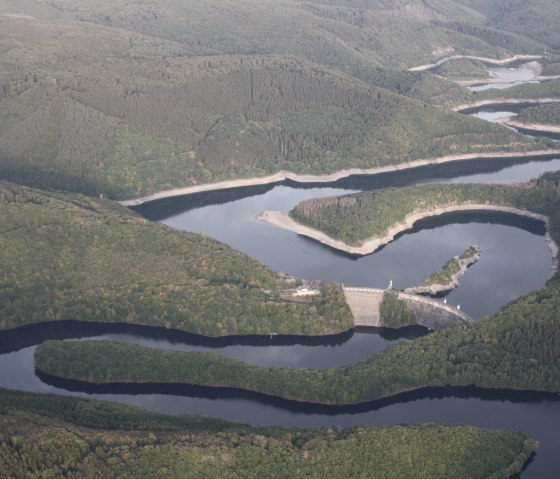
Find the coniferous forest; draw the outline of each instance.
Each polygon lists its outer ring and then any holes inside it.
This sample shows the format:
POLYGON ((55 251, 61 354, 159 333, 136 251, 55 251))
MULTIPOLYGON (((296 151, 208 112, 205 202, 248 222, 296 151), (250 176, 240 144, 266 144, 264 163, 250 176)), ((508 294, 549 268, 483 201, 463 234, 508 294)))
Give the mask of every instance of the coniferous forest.
MULTIPOLYGON (((548 461, 547 477, 554 477, 559 465, 550 452, 553 441, 534 429, 487 429, 442 418, 442 424, 401 424, 400 416, 339 422, 338 414, 399 404, 416 391, 498 391, 510 400, 518 392, 539 394, 533 408, 552 418, 560 385, 560 273, 555 269, 534 291, 506 304, 499 312, 471 322, 408 337, 402 331, 415 324, 414 312, 390 289, 380 296, 378 328, 366 357, 323 369, 298 363, 306 345, 338 347, 358 332, 342 281, 308 277, 272 268, 188 225, 184 231, 149 220, 123 206, 187 188, 192 193, 252 184, 273 188, 277 178, 290 178, 281 186, 317 187, 317 182, 358 174, 363 177, 321 185, 355 192, 293 202, 290 217, 352 246, 385 234, 412 214, 475 204, 515 209, 542 219, 556 266, 560 236, 560 171, 498 184, 445 184, 376 188, 392 170, 393 180, 417 177, 437 180, 444 166, 489 171, 484 159, 525 161, 558 155, 559 143, 468 114, 483 104, 493 113, 515 102, 519 122, 554 126, 560 124, 560 10, 555 0, 249 0, 0 0, 0 479, 132 478, 512 478, 531 474, 531 461, 548 461), (157 393, 146 402, 141 388, 195 389, 210 402, 216 391, 246 407, 296 408, 285 424, 300 424, 305 408, 317 412, 308 424, 327 424, 322 428, 252 425, 194 414, 162 414, 157 393), (200 342, 218 347, 249 344, 274 357, 273 344, 294 345, 292 367, 247 362, 216 352, 162 349, 157 342, 161 337, 200 342), (534 73, 531 80, 511 81, 503 88, 471 88, 472 84, 500 83, 499 67, 509 76, 526 67, 534 73), (147 409, 75 396, 103 391, 147 409), (115 331, 142 332, 140 344, 104 333, 115 331), (97 340, 83 341, 96 327, 103 332, 97 340), (395 334, 395 344, 376 344, 395 334)), ((432 278, 447 277, 455 271, 452 261, 432 278)), ((188 397, 176 409, 189 410, 199 397, 188 397)), ((256 413, 250 420, 270 424, 256 413)))

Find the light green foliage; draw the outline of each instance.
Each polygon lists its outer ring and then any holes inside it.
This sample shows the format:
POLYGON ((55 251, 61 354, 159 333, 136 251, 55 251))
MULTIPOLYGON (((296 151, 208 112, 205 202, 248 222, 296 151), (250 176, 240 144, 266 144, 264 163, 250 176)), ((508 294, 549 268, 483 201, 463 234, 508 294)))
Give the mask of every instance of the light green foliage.
POLYGON ((170 328, 212 336, 239 334, 323 334, 342 331, 351 327, 352 319, 340 288, 332 284, 322 285, 322 295, 308 300, 279 301, 262 293, 262 288, 280 291, 289 287, 283 278, 246 256, 223 244, 201 235, 177 231, 162 225, 151 223, 115 203, 71 194, 43 192, 7 183, 0 183, 0 263, 2 267, 0 291, 0 330, 33 323, 64 320, 132 323, 170 328))
POLYGON ((16 478, 66 478, 70 479, 181 478, 222 477, 230 479, 242 478, 317 477, 423 478, 444 477, 461 479, 482 477, 507 478, 520 471, 539 445, 535 442, 518 433, 479 429, 467 426, 444 426, 436 425, 341 429, 290 429, 277 427, 257 428, 204 418, 160 415, 114 404, 49 395, 10 392, 0 389, 0 473, 16 478), (62 407, 56 407, 55 399, 60 399, 70 411, 78 403, 82 409, 98 409, 100 421, 96 425, 85 424, 81 416, 69 416, 62 407), (102 420, 114 410, 123 424, 137 424, 125 431, 118 427, 104 425, 102 420), (189 420, 196 424, 201 421, 220 423, 221 428, 207 431, 189 426, 189 420), (154 429, 149 432, 142 422, 144 417, 154 429), (154 426, 154 416, 168 428, 154 426))
POLYGON ((560 75, 560 55, 548 55, 543 62, 543 68, 542 75, 560 75))

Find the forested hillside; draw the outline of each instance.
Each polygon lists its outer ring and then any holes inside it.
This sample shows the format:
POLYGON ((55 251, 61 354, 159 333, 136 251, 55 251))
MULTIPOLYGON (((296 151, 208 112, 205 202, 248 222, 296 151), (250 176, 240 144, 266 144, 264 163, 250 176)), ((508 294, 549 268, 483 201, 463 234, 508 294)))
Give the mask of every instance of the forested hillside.
POLYGON ((0 178, 42 188, 56 188, 123 199, 181 186, 266 175, 284 169, 299 173, 325 173, 352 167, 372 167, 462 152, 535 149, 542 146, 505 128, 429 106, 425 102, 443 105, 468 101, 472 95, 465 89, 431 74, 404 72, 403 67, 456 52, 503 57, 514 53, 540 51, 531 41, 512 50, 493 44, 494 37, 470 36, 448 26, 445 22, 467 21, 482 26, 485 17, 450 1, 426 2, 304 3, 291 0, 229 3, 219 0, 181 2, 177 0, 135 2, 124 0, 113 2, 50 0, 44 2, 0 0, 0 178))
POLYGON ((527 38, 531 38, 554 49, 560 49, 560 33, 557 28, 560 21, 560 10, 556 1, 544 0, 504 0, 498 1, 476 0, 456 0, 456 2, 471 8, 483 14, 486 18, 485 24, 489 27, 516 33, 527 38))
POLYGON ((539 105, 539 106, 522 109, 519 113, 518 119, 523 122, 530 123, 543 124, 560 125, 560 102, 559 104, 539 105))
POLYGON ((323 283, 320 296, 308 299, 281 297, 284 290, 295 287, 282 277, 257 262, 223 244, 201 235, 179 231, 146 220, 111 201, 61 193, 47 193, 7 183, 0 183, 0 330, 34 323, 65 320, 128 323, 164 327, 211 336, 242 334, 324 334, 348 330, 354 323, 339 286, 323 283), (264 294, 263 289, 270 290, 271 294, 264 294))
POLYGON ((476 184, 454 185, 432 185, 376 190, 335 197, 320 198, 302 201, 289 214, 297 221, 325 233, 332 238, 339 239, 350 245, 358 245, 368 238, 385 235, 391 226, 403 222, 409 214, 451 207, 455 205, 486 204, 511 207, 547 216, 551 214, 557 206, 556 200, 558 193, 553 186, 540 187, 541 183, 522 185, 494 185, 476 184))
POLYGON ((436 425, 341 429, 292 429, 276 427, 254 428, 245 425, 186 415, 172 416, 150 413, 127 406, 51 395, 8 392, 0 389, 0 477, 21 478, 107 479, 111 478, 182 479, 208 477, 216 478, 341 477, 345 475, 385 479, 412 477, 422 478, 443 477, 462 479, 484 477, 507 478, 520 471, 537 448, 537 443, 521 434, 502 431, 492 431, 465 426, 442 426, 436 425))
MULTIPOLYGON (((43 341, 33 336, 40 329, 57 338, 57 329, 97 322, 164 336, 162 328, 212 337, 236 335, 283 335, 320 336, 349 331, 355 324, 340 285, 314 280, 312 296, 294 294, 301 281, 270 269, 208 236, 175 230, 140 217, 112 200, 133 199, 168 189, 270 175, 281 170, 317 175, 353 168, 375 168, 468 153, 551 151, 553 140, 523 136, 508 128, 449 110, 450 106, 500 98, 560 97, 560 80, 474 93, 456 81, 488 76, 485 62, 463 56, 503 59, 518 55, 543 55, 543 75, 560 75, 560 8, 551 0, 0 0, 0 331, 10 348, 34 356, 37 377, 46 382, 67 380, 68 389, 109 389, 121 382, 133 392, 157 383, 223 388, 222 393, 274 398, 335 406, 362 403, 422 388, 455 386, 560 392, 560 272, 544 288, 510 304, 495 316, 392 345, 362 361, 326 370, 259 366, 207 352, 179 352, 114 341, 43 341)), ((122 405, 73 397, 0 390, 0 479, 273 478, 508 478, 521 472, 539 444, 521 434, 462 426, 431 425, 315 429, 253 426, 186 414, 169 416, 122 405)), ((472 201, 519 207, 548 217, 551 236, 560 245, 560 175, 557 171, 524 186, 473 185, 391 189, 304 202, 291 212, 294 218, 352 244, 383 231, 413 211, 472 201)), ((415 323, 411 309, 389 292, 381 305, 381 325, 394 328, 415 323)), ((556 105, 522 110, 520 120, 559 123, 556 105)), ((38 378, 23 377, 10 386, 41 389, 38 378)))
POLYGON ((492 99, 528 99, 551 98, 560 98, 560 80, 557 79, 539 83, 528 83, 501 90, 497 89, 488 89, 477 93, 472 99, 472 101, 492 99))
POLYGON ((557 287, 551 286, 513 302, 495 316, 483 319, 473 325, 452 326, 410 342, 403 342, 389 347, 360 362, 331 369, 306 369, 257 366, 212 353, 180 352, 149 348, 128 343, 104 341, 47 341, 38 347, 35 354, 35 367, 48 375, 97 384, 124 383, 190 384, 214 387, 238 388, 292 400, 324 404, 353 404, 366 402, 425 387, 476 386, 481 388, 560 392, 560 295, 557 287))
POLYGON ((452 0, 423 1, 419 0, 380 1, 376 0, 323 0, 308 2, 293 0, 264 0, 229 3, 222 0, 187 1, 169 0, 147 0, 140 4, 127 0, 108 1, 82 0, 46 0, 46 4, 61 12, 73 15, 80 20, 128 30, 180 43, 193 55, 218 54, 236 55, 277 53, 295 55, 319 63, 342 69, 350 73, 366 69, 370 65, 380 64, 401 67, 424 63, 434 57, 450 51, 462 53, 485 53, 492 56, 504 56, 514 48, 534 52, 540 49, 536 42, 520 38, 517 43, 495 38, 484 29, 485 16, 452 0), (448 27, 457 23, 468 24, 479 29, 464 33, 458 28, 448 27))

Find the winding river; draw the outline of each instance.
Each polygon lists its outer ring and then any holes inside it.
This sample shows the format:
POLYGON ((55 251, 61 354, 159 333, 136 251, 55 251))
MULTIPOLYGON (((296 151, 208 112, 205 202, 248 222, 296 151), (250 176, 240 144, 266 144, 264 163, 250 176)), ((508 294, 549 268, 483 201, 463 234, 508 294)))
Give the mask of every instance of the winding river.
MULTIPOLYGON (((149 203, 137 209, 144 216, 176 228, 205 233, 249 254, 274 269, 308 279, 334 280, 350 285, 386 287, 390 280, 398 287, 405 287, 420 281, 473 243, 482 247, 482 258, 462 279, 460 287, 448 296, 449 304, 458 304, 475 318, 495 313, 506 303, 543 285, 551 274, 551 255, 543 236, 545 228, 540 223, 503 214, 457 214, 423 222, 376 253, 358 259, 336 252, 313 241, 256 221, 255 217, 261 210, 288 210, 303 199, 395 185, 437 182, 496 182, 525 181, 547 171, 560 169, 560 157, 534 160, 469 161, 463 164, 430 166, 403 173, 347 178, 330 185, 296 185, 286 182, 280 184, 207 193, 149 203)), ((541 447, 532 462, 522 475, 523 479, 556 477, 560 461, 560 397, 523 393, 484 393, 466 388, 442 391, 431 390, 355 407, 342 408, 301 405, 259 397, 235 391, 220 391, 192 387, 164 388, 147 385, 119 390, 105 388, 77 391, 72 383, 37 377, 33 364, 35 346, 47 338, 122 340, 160 348, 196 351, 210 350, 256 364, 322 368, 354 363, 396 342, 410 340, 424 331, 412 329, 399 334, 385 330, 359 330, 328 338, 303 339, 291 338, 238 338, 219 340, 205 340, 188 335, 149 328, 68 323, 61 325, 35 326, 0 336, 0 386, 29 391, 70 394, 123 402, 167 413, 189 412, 257 424, 277 424, 301 426, 340 426, 435 422, 448 424, 463 423, 483 427, 520 431, 541 441, 541 447)))

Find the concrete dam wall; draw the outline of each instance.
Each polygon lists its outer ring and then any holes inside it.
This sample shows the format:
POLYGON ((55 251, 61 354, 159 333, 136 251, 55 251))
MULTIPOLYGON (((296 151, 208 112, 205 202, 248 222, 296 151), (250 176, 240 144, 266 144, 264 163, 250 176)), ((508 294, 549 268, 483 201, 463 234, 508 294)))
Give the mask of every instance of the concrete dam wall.
MULTIPOLYGON (((435 330, 441 329, 452 324, 474 323, 473 319, 463 312, 440 301, 422 296, 394 291, 398 293, 398 298, 405 302, 414 313, 417 324, 435 330)), ((386 290, 372 288, 344 287, 345 298, 354 316, 355 326, 364 326, 381 327, 380 308, 386 290)))

